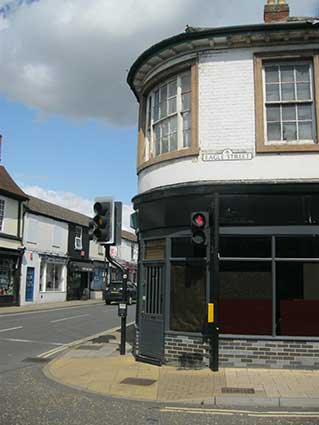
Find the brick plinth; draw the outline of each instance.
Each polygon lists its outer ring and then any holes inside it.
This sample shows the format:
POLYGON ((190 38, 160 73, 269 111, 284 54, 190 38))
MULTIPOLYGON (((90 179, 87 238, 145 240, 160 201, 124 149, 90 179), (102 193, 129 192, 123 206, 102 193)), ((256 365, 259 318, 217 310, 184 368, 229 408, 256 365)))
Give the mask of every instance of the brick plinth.
MULTIPOLYGON (((220 338, 219 351, 219 359, 221 367, 287 369, 319 369, 319 341, 275 340, 241 339, 226 339, 220 338)), ((183 367, 206 367, 209 363, 209 346, 208 342, 205 338, 198 336, 167 334, 165 337, 165 356, 164 363, 172 364, 183 367)))

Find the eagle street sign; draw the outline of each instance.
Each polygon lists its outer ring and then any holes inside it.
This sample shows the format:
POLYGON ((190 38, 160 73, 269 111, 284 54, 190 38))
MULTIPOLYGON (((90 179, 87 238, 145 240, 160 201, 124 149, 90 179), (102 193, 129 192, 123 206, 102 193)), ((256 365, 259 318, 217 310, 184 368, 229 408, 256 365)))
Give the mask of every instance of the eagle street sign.
POLYGON ((254 153, 245 151, 235 152, 230 149, 226 149, 226 150, 219 152, 206 152, 202 153, 202 161, 206 162, 215 161, 232 161, 249 160, 253 159, 253 154, 254 153))

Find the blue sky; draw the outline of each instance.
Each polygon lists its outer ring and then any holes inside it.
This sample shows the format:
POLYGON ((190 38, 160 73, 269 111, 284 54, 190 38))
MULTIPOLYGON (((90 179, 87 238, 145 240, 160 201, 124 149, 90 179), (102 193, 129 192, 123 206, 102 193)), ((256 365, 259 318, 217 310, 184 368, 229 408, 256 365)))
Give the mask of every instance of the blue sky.
MULTIPOLYGON (((17 6, 4 18, 0 18, 0 58, 1 68, 0 91, 0 132, 3 136, 2 162, 17 182, 32 194, 87 213, 94 196, 111 195, 128 204, 137 191, 136 162, 136 141, 137 103, 126 83, 127 70, 141 52, 157 41, 184 30, 187 24, 197 26, 221 26, 262 22, 265 0, 153 0, 65 0, 39 0, 31 3, 12 0, 11 5, 17 6)), ((312 16, 318 13, 318 0, 289 0, 292 16, 312 16)), ((9 2, 0 0, 0 8, 9 2)))

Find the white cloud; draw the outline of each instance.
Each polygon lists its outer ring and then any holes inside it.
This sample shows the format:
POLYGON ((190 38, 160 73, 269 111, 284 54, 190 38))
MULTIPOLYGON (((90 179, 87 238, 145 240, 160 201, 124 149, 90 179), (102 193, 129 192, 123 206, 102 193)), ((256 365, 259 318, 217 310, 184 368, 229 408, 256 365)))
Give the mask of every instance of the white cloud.
MULTIPOLYGON (((83 214, 92 217, 93 215, 93 211, 92 207, 94 201, 92 200, 82 198, 75 194, 70 192, 66 192, 50 190, 37 186, 25 186, 21 185, 24 192, 30 195, 46 201, 69 209, 83 214)), ((130 228, 130 215, 133 211, 132 206, 124 204, 123 203, 122 226, 123 229, 129 231, 134 232, 132 228, 130 228)))
MULTIPOLYGON (((261 22, 263 7, 267 0, 196 0, 56 0, 40 0, 30 4, 24 3, 9 14, 7 20, 0 18, 0 60, 1 68, 0 93, 33 107, 45 114, 58 114, 70 117, 102 119, 111 124, 124 125, 135 124, 136 102, 126 83, 127 70, 142 51, 162 39, 184 30, 186 24, 208 26, 228 25, 261 22)), ((290 0, 292 14, 310 15, 315 13, 316 0, 290 0)), ((0 0, 0 6, 7 2, 0 0)))

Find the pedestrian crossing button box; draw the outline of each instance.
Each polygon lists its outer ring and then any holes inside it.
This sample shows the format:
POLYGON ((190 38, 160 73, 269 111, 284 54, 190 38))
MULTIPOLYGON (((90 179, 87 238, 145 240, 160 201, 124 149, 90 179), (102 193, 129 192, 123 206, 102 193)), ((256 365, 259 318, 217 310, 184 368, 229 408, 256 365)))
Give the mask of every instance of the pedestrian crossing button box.
POLYGON ((126 317, 127 315, 127 304, 125 303, 120 303, 118 306, 118 316, 121 317, 126 317))

